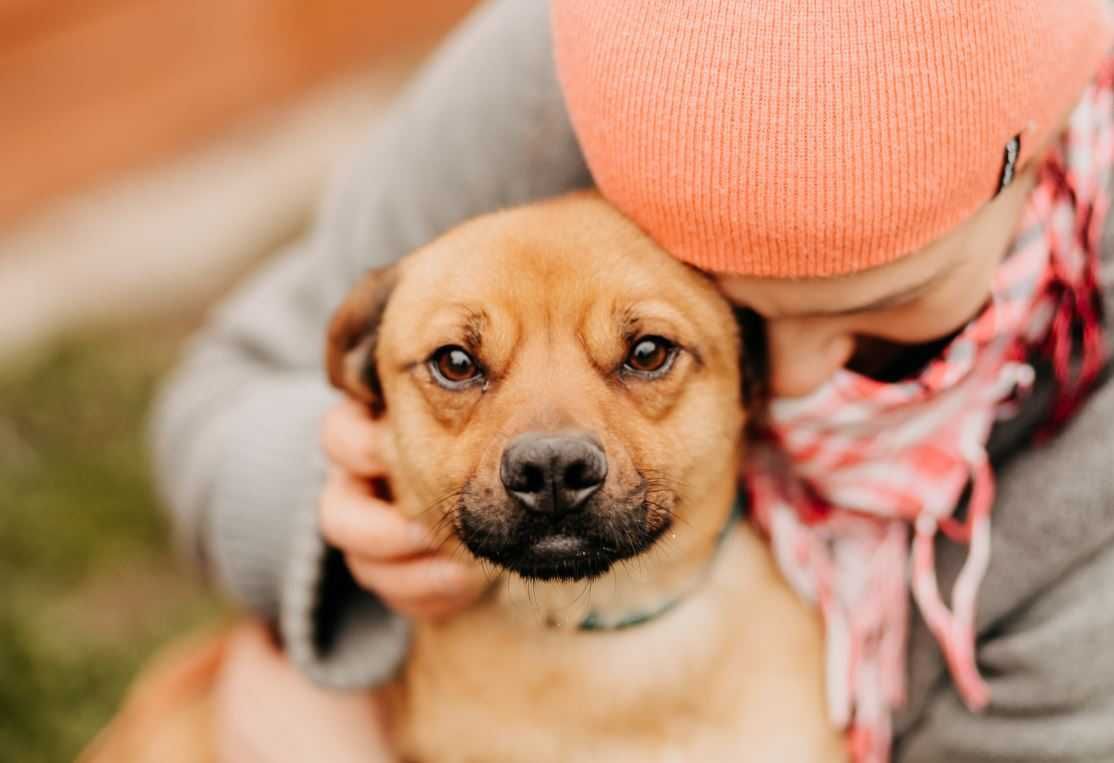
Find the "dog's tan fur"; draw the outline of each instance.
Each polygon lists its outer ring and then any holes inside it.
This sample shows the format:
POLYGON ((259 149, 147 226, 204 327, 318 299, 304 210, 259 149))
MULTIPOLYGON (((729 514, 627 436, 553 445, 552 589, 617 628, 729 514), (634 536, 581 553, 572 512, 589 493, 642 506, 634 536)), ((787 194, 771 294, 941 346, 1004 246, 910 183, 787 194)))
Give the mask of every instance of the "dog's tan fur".
POLYGON ((820 762, 845 760, 843 737, 825 719, 821 628, 815 613, 787 588, 765 546, 746 523, 735 527, 719 542, 733 503, 744 416, 740 398, 739 337, 732 312, 707 279, 669 257, 594 194, 582 194, 474 220, 359 285, 336 314, 330 332, 328 366, 332 382, 386 413, 393 440, 392 482, 399 510, 430 523, 460 554, 461 511, 492 512, 506 499, 498 468, 505 443, 523 432, 583 431, 599 439, 610 466, 594 510, 624 512, 661 536, 648 550, 590 582, 526 582, 512 573, 493 569, 492 589, 475 607, 444 622, 418 622, 405 669, 380 695, 390 730, 404 760, 418 763, 580 761, 677 761, 820 762), (434 382, 426 361, 445 344, 469 348, 486 369, 485 383, 452 392, 434 382), (626 377, 619 371, 634 339, 662 334, 682 347, 669 373, 656 380, 626 377), (589 611, 606 618, 651 610, 677 598, 682 603, 659 618, 629 629, 597 633, 576 630, 589 611))
MULTIPOLYGON (((527 431, 584 430, 600 438, 610 465, 603 498, 619 502, 649 473, 663 492, 654 503, 672 519, 671 530, 647 552, 589 583, 527 583, 507 573, 478 606, 444 623, 419 623, 405 671, 383 694, 399 748, 407 760, 435 763, 474 761, 825 761, 842 759, 844 744, 825 718, 820 624, 781 579, 764 544, 744 524, 717 550, 717 539, 731 509, 743 419, 740 401, 739 340, 732 312, 707 279, 671 258, 596 196, 587 194, 478 219, 411 256, 389 273, 374 273, 340 310, 333 324, 331 378, 350 392, 385 404, 398 457, 392 469, 400 509, 445 530, 453 524, 462 484, 474 495, 501 494, 498 460, 508 439, 527 431), (451 392, 433 383, 423 361, 442 345, 474 346, 488 373, 486 386, 451 392), (684 347, 668 376, 654 381, 620 379, 616 374, 635 336, 663 334, 684 347), (681 606, 658 619, 629 630, 585 633, 574 630, 589 610, 618 617, 688 594, 681 606), (369 380, 366 358, 372 349, 375 361, 369 380)), ((669 521, 650 510, 644 522, 669 521)))

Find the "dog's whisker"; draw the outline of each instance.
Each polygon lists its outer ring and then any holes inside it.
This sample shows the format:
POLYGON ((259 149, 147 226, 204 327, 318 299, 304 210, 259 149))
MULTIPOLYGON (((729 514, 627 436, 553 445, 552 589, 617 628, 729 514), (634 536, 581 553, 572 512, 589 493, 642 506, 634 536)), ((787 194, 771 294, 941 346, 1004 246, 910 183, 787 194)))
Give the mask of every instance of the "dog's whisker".
POLYGON ((483 559, 478 559, 479 565, 481 570, 489 584, 498 580, 501 576, 501 570, 493 564, 483 559))
POLYGON ((693 525, 687 516, 674 513, 671 517, 673 524, 686 529, 691 529, 693 525))
POLYGON ((592 590, 594 583, 594 579, 588 579, 584 581, 584 586, 578 595, 570 602, 569 607, 574 606, 580 602, 580 600, 586 598, 590 603, 592 590))
MULTIPOLYGON (((419 512, 419 516, 424 516, 428 514, 432 511, 438 510, 444 507, 446 503, 459 499, 463 494, 463 488, 456 488, 436 499, 419 512)), ((448 511, 445 516, 448 516, 448 511)))
POLYGON ((434 550, 439 552, 444 550, 456 536, 455 528, 451 524, 446 526, 434 528, 432 534, 434 538, 434 550))

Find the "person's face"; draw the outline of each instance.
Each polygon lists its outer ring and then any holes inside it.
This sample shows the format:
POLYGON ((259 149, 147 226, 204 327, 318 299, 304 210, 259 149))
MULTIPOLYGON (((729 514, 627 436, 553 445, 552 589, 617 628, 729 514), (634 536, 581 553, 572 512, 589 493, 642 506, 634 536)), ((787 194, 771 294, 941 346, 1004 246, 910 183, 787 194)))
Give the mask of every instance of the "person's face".
POLYGON ((824 384, 838 369, 845 368, 888 381, 910 356, 924 353, 924 345, 950 336, 974 317, 986 302, 995 270, 1008 250, 1027 197, 1034 185, 1035 172, 1030 169, 987 206, 952 232, 928 246, 889 265, 841 277, 793 280, 723 275, 715 277, 725 295, 735 304, 753 309, 766 320, 769 339, 772 393, 782 397, 805 396, 824 384))

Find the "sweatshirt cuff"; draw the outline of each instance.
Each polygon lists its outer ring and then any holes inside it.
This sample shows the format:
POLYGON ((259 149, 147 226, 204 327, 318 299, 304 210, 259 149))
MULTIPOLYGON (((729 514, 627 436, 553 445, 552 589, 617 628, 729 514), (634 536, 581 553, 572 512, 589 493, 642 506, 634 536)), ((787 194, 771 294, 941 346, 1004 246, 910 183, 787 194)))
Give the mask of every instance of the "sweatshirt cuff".
POLYGON ((332 688, 358 690, 377 686, 394 677, 404 659, 409 645, 410 627, 406 620, 391 611, 372 594, 360 587, 352 577, 340 552, 324 542, 318 528, 315 494, 303 503, 305 509, 298 519, 282 595, 280 631, 286 649, 293 663, 315 683, 332 688))
POLYGON ((253 611, 277 623, 291 660, 316 683, 338 688, 362 688, 378 684, 391 677, 404 657, 408 641, 408 624, 353 581, 339 553, 326 545, 319 532, 316 510, 327 470, 320 442, 321 421, 326 411, 339 396, 318 376, 293 375, 264 383, 243 398, 222 423, 221 456, 208 523, 211 568, 223 588, 253 611))

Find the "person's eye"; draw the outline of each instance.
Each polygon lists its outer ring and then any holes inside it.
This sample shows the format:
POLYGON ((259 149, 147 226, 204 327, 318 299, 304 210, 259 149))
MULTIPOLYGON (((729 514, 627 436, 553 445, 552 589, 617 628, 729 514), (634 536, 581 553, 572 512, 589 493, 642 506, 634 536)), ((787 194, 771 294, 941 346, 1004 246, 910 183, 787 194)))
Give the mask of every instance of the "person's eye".
POLYGON ((648 379, 655 379, 667 374, 673 364, 679 349, 675 344, 660 336, 651 335, 640 337, 633 342, 623 365, 623 371, 648 379))
POLYGON ((428 367, 436 383, 447 390, 461 390, 483 379, 483 371, 479 364, 466 350, 456 345, 447 345, 436 350, 428 361, 428 367))

